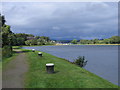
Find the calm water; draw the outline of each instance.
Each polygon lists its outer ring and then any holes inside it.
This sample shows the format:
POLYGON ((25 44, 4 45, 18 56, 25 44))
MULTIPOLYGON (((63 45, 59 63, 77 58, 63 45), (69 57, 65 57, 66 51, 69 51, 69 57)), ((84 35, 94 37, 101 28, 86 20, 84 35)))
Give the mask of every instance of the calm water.
POLYGON ((95 45, 63 45, 61 46, 44 46, 28 47, 24 47, 22 48, 29 49, 33 49, 33 48, 39 51, 40 51, 44 52, 49 53, 58 57, 64 58, 72 62, 73 61, 79 56, 85 56, 85 57, 88 62, 86 66, 85 65, 85 69, 86 69, 91 72, 94 73, 99 76, 104 78, 105 79, 106 79, 115 84, 118 85, 118 46, 106 45, 97 45, 99 46, 95 45))

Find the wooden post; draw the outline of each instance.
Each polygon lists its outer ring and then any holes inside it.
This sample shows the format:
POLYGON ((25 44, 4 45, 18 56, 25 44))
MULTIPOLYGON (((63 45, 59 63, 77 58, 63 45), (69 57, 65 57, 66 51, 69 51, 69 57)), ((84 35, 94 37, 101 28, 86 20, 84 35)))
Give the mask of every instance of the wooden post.
POLYGON ((47 73, 51 74, 54 73, 54 64, 53 63, 50 63, 46 64, 46 69, 47 73))

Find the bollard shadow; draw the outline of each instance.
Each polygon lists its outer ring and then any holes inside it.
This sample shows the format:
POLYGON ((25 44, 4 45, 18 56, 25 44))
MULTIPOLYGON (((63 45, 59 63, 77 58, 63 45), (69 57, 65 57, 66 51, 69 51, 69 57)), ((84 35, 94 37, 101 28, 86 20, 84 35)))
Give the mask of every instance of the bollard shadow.
POLYGON ((12 52, 17 53, 22 53, 33 52, 29 50, 21 50, 23 51, 19 50, 15 50, 12 52))
POLYGON ((31 52, 33 52, 29 50, 27 51, 21 51, 24 53, 31 52))
POLYGON ((54 71, 54 74, 61 72, 59 71, 54 71))
POLYGON ((53 73, 49 73, 45 72, 44 74, 55 74, 60 72, 58 71, 54 71, 53 73))

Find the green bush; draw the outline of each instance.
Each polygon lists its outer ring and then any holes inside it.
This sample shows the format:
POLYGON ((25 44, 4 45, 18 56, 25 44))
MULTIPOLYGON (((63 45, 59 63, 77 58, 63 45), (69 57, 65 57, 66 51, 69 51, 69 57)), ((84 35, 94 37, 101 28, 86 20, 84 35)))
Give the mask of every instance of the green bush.
POLYGON ((12 56, 12 46, 4 46, 2 49, 2 55, 3 59, 4 57, 8 57, 12 56))
POLYGON ((74 62, 75 64, 81 67, 84 67, 87 63, 87 61, 86 61, 84 56, 82 57, 83 56, 79 56, 74 62))

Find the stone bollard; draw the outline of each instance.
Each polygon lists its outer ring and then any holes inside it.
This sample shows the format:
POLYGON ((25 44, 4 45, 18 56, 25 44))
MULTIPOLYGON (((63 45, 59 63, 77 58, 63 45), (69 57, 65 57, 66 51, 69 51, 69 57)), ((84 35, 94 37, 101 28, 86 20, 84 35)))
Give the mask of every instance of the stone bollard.
POLYGON ((38 55, 41 56, 42 56, 42 52, 38 52, 38 55))
POLYGON ((46 69, 47 73, 52 74, 50 73, 54 73, 54 64, 53 63, 49 63, 47 64, 46 65, 46 69))
POLYGON ((32 49, 32 52, 35 52, 35 49, 32 49))

